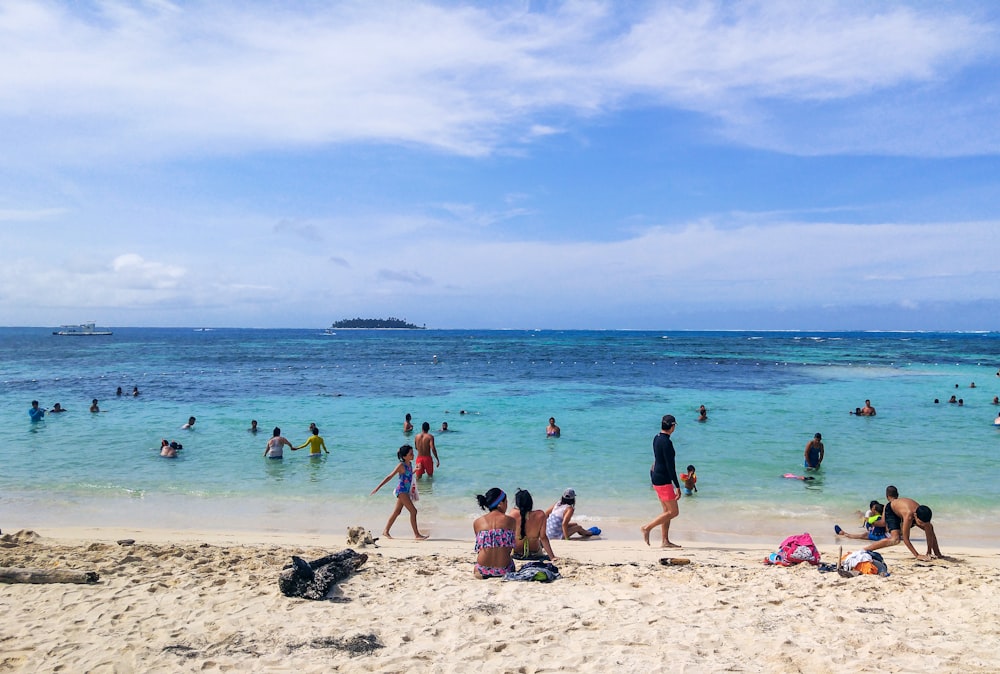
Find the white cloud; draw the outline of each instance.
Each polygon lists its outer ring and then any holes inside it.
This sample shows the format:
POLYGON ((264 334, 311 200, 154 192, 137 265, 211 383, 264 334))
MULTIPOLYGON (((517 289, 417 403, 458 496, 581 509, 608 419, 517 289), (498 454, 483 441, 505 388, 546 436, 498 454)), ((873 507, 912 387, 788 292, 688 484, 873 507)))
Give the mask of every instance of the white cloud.
MULTIPOLYGON (((817 304, 825 302, 850 303, 894 302, 901 296, 929 299, 992 299, 1000 277, 994 258, 997 223, 979 223, 854 225, 837 223, 811 224, 789 223, 721 228, 711 223, 696 223, 680 229, 655 228, 633 238, 610 243, 470 242, 427 241, 420 255, 421 266, 432 271, 434 282, 426 288, 429 295, 484 298, 487 305, 509 305, 520 298, 535 302, 586 307, 612 306, 618 302, 645 302, 691 308, 708 302, 719 311, 736 307, 817 304), (871 276, 870 269, 885 269, 885 276, 871 276)), ((381 250, 366 263, 377 269, 408 268, 408 257, 381 250)), ((397 277, 380 276, 384 280, 400 281, 406 272, 397 277)))
POLYGON ((66 310, 87 307, 88 317, 111 323, 107 317, 126 316, 119 324, 163 324, 168 314, 172 324, 308 325, 316 322, 316 307, 336 307, 338 312, 363 314, 375 307, 401 315, 434 310, 434 324, 468 325, 474 316, 485 325, 496 319, 523 326, 551 325, 544 317, 572 315, 579 325, 611 327, 665 309, 695 311, 711 308, 715 313, 760 308, 889 304, 915 308, 929 303, 994 299, 1000 278, 995 259, 1000 222, 859 225, 834 223, 717 224, 703 220, 680 227, 656 227, 616 242, 478 241, 428 229, 421 233, 419 254, 410 246, 386 246, 378 220, 333 255, 328 243, 307 251, 258 250, 255 254, 217 255, 217 251, 183 247, 168 254, 170 262, 151 260, 134 253, 54 265, 39 249, 24 245, 0 271, 0 313, 16 324, 66 323, 66 310), (353 260, 349 267, 330 262, 338 255, 353 260), (25 289, 45 289, 24 303, 25 289), (194 315, 213 317, 194 321, 194 315))
MULTIPOLYGON (((769 101, 782 100, 798 104, 857 98, 917 85, 933 89, 966 65, 992 63, 996 30, 989 23, 951 8, 860 3, 744 3, 696 2, 623 8, 610 2, 558 2, 550 12, 529 12, 521 2, 492 6, 407 2, 318 4, 292 9, 285 5, 234 3, 126 3, 110 0, 94 5, 8 0, 0 10, 0 119, 4 144, 36 161, 42 157, 88 163, 98 158, 185 156, 363 141, 414 144, 471 156, 559 132, 560 127, 535 119, 541 115, 587 115, 612 110, 637 97, 723 119, 728 133, 740 141, 816 149, 803 137, 784 132, 769 101)), ((950 108, 956 125, 989 117, 997 108, 975 91, 950 108)), ((830 134, 833 146, 853 148, 869 139, 841 119, 830 134)), ((912 152, 968 152, 970 147, 928 147, 912 129, 896 124, 912 152)), ((917 124, 919 114, 890 104, 889 114, 917 124)), ((1000 139, 990 134, 988 147, 995 151, 1000 139)))
POLYGON ((140 255, 132 253, 118 255, 111 263, 111 268, 114 273, 112 283, 115 287, 136 290, 160 290, 176 288, 186 272, 183 268, 143 259, 140 255))
POLYGON ((323 237, 319 230, 314 224, 288 220, 282 220, 275 224, 273 231, 277 234, 290 234, 298 238, 308 241, 314 242, 321 241, 323 237))
POLYGON ((8 221, 19 222, 41 221, 58 217, 66 213, 66 209, 60 208, 47 208, 43 209, 0 209, 0 222, 8 221))
POLYGON ((426 286, 433 285, 433 280, 417 271, 407 270, 379 269, 376 275, 377 280, 392 283, 399 283, 414 286, 426 286))

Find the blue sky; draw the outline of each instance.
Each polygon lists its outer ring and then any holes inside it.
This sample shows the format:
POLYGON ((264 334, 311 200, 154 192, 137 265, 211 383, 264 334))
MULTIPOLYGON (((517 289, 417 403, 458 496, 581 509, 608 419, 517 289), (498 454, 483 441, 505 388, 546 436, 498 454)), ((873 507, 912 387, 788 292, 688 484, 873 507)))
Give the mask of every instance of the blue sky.
POLYGON ((707 329, 1000 329, 1000 10, 991 2, 497 2, 6 2, 0 13, 0 325, 47 325, 94 320, 103 325, 321 327, 344 317, 398 316, 429 327, 707 329))

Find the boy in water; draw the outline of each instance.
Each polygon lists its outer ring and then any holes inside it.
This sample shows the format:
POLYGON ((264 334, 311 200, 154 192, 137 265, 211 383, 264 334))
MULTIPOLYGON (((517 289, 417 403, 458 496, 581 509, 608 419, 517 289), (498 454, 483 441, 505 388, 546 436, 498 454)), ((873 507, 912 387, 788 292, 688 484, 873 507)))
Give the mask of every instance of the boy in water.
POLYGON ((681 475, 680 478, 684 485, 684 493, 689 496, 698 491, 696 486, 697 478, 695 472, 695 466, 689 464, 686 469, 687 472, 681 475))
POLYGON ((31 407, 28 411, 29 418, 33 422, 37 422, 43 420, 46 410, 39 407, 39 403, 36 399, 31 402, 31 407))

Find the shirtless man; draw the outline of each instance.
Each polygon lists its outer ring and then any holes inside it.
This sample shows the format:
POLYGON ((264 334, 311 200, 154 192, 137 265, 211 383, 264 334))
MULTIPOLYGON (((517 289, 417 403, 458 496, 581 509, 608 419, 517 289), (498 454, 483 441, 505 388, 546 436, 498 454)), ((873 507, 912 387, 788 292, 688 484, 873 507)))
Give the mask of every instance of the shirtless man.
POLYGON ((406 413, 403 428, 404 434, 409 433, 413 431, 413 425, 411 420, 412 418, 410 413, 406 413))
POLYGON ((429 433, 430 425, 428 422, 423 422, 421 427, 422 431, 414 439, 414 443, 417 456, 415 460, 416 466, 414 476, 418 478, 426 473, 429 477, 433 476, 435 464, 439 467, 440 463, 435 444, 434 436, 429 433), (433 453, 433 462, 431 457, 433 453))
POLYGON ((942 556, 931 520, 931 508, 919 504, 912 499, 899 497, 897 488, 891 485, 886 487, 886 497, 888 502, 885 506, 883 516, 888 534, 887 538, 869 545, 864 549, 870 551, 900 544, 901 540, 918 560, 929 561, 932 556, 940 558, 942 556), (910 530, 914 524, 925 532, 927 543, 927 551, 925 555, 920 555, 910 541, 910 530))
POLYGON ((861 410, 861 416, 876 416, 876 410, 872 406, 870 400, 866 399, 865 402, 865 406, 861 410))

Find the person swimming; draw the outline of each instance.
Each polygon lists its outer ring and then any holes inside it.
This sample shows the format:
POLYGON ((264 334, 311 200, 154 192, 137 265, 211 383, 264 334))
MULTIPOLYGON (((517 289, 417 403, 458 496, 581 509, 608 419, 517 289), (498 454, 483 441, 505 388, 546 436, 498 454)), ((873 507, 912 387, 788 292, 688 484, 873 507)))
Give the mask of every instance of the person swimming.
POLYGON ((560 437, 561 433, 561 429, 555 423, 555 417, 550 417, 548 421, 548 425, 546 429, 546 437, 560 437))
POLYGON ((45 410, 39 407, 39 403, 37 400, 33 400, 29 409, 28 412, 29 417, 32 422, 37 422, 43 420, 46 412, 45 410))

